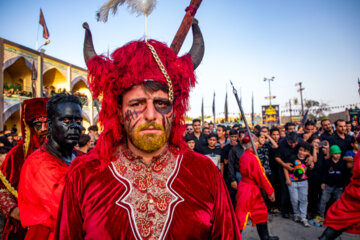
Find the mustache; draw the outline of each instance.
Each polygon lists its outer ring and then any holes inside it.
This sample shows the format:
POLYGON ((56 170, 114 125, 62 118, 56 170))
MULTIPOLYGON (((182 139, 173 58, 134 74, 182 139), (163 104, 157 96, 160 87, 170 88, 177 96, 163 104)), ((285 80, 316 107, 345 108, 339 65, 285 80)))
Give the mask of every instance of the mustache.
POLYGON ((164 127, 161 125, 157 123, 151 122, 147 122, 149 123, 145 123, 137 128, 137 131, 141 131, 150 128, 148 127, 152 127, 157 130, 164 130, 164 127))

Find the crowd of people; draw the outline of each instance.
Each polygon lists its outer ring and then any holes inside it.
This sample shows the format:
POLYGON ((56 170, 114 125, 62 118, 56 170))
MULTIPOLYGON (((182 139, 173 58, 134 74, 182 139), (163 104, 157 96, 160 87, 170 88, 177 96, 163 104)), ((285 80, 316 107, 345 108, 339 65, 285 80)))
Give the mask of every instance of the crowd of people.
MULTIPOLYGON (((353 164, 353 158, 358 151, 360 140, 359 127, 357 121, 346 121, 340 118, 333 123, 328 119, 323 119, 318 125, 309 119, 303 126, 290 122, 283 125, 278 125, 270 127, 256 125, 250 129, 255 136, 255 143, 258 157, 264 170, 265 175, 275 190, 276 202, 270 201, 265 190, 261 191, 269 214, 281 213, 284 218, 291 218, 297 222, 302 223, 304 227, 309 227, 310 223, 315 226, 322 226, 327 210, 334 202, 338 200, 350 180, 353 164)), ((205 122, 201 125, 201 120, 195 118, 191 124, 187 124, 184 138, 188 145, 189 149, 205 155, 210 158, 219 169, 226 183, 234 208, 236 208, 238 185, 242 178, 239 162, 246 148, 243 140, 247 130, 237 123, 230 126, 205 122)))

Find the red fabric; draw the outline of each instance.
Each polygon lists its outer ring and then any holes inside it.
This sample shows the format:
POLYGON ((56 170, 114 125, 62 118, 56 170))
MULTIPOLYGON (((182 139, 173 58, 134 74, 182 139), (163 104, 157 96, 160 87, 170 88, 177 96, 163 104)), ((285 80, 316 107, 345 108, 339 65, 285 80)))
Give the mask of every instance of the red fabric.
POLYGON ((22 226, 25 227, 39 225, 50 228, 50 234, 49 239, 52 239, 53 230, 55 223, 59 204, 65 181, 65 177, 68 169, 66 163, 47 152, 45 145, 42 145, 40 148, 28 157, 21 171, 21 174, 19 186, 19 194, 18 198, 21 221, 22 226))
MULTIPOLYGON (((46 104, 49 99, 47 98, 34 98, 32 99, 24 100, 21 106, 21 130, 23 139, 19 141, 15 147, 10 150, 0 168, 2 172, 11 185, 12 185, 17 191, 20 177, 20 173, 26 157, 40 147, 40 142, 33 128, 29 127, 29 123, 36 118, 45 117, 46 119, 46 104), (27 156, 24 157, 24 139, 29 139, 27 156), (29 132, 24 131, 27 126, 30 131, 30 136, 26 136, 29 132)), ((7 219, 3 231, 3 239, 22 239, 26 231, 21 226, 20 222, 12 218, 8 217, 13 208, 17 206, 17 199, 14 197, 8 197, 7 204, 0 204, 0 210, 7 219)), ((6 188, 0 180, 0 190, 5 190, 6 188)), ((6 193, 4 191, 0 191, 0 197, 4 197, 6 193)))
POLYGON ((49 237, 51 233, 50 228, 42 226, 43 225, 37 225, 33 226, 30 226, 26 234, 25 240, 34 240, 32 239, 41 240, 46 240, 50 239, 49 237))
POLYGON ((47 117, 46 108, 46 104, 49 99, 50 98, 33 98, 31 99, 25 100, 23 101, 21 111, 22 109, 22 119, 23 119, 28 122, 29 122, 37 118, 44 117, 46 118, 47 117))
POLYGON ((354 160, 353 175, 349 184, 345 189, 339 200, 332 205, 327 212, 324 224, 336 230, 340 230, 345 229, 346 232, 357 234, 360 234, 360 151, 355 155, 354 160))
MULTIPOLYGON (((76 158, 70 167, 60 205, 55 234, 55 239, 125 239, 129 240, 139 239, 137 229, 133 224, 132 211, 130 207, 123 207, 123 202, 131 191, 130 182, 119 177, 112 163, 103 170, 100 166, 102 161, 96 151, 92 151, 85 156, 76 158)), ((179 235, 184 239, 241 239, 235 216, 231 206, 231 202, 226 187, 219 171, 209 159, 197 153, 188 151, 183 154, 178 155, 176 170, 165 187, 169 189, 182 200, 171 204, 169 218, 166 224, 169 228, 164 233, 164 239, 179 239, 179 235)), ((147 194, 146 190, 143 194, 147 194)))
MULTIPOLYGON (((0 191, 0 198, 7 198, 7 204, 0 204, 0 210, 3 215, 7 218, 5 223, 3 232, 2 236, 4 240, 11 239, 20 239, 24 237, 25 231, 21 226, 20 222, 14 219, 9 217, 9 215, 13 208, 17 207, 17 199, 8 192, 5 192, 6 188, 0 180, 0 189, 3 191, 0 191)), ((0 169, 6 178, 15 189, 17 189, 19 181, 21 169, 23 165, 24 161, 23 140, 20 140, 17 145, 10 150, 0 168, 0 169)))
POLYGON ((238 186, 237 193, 237 202, 235 211, 238 221, 240 229, 243 230, 246 226, 246 222, 250 216, 253 225, 260 223, 267 222, 268 216, 267 208, 261 193, 260 188, 264 190, 268 194, 266 195, 270 195, 275 191, 266 176, 260 161, 256 156, 253 151, 247 149, 241 157, 239 161, 239 164, 241 176, 241 180, 238 186))
MULTIPOLYGON (((103 130, 97 142, 96 148, 100 155, 104 157, 102 166, 105 167, 111 162, 113 156, 114 146, 119 144, 126 137, 123 133, 119 114, 118 113, 118 96, 131 87, 135 85, 141 84, 148 80, 156 81, 168 86, 167 82, 163 74, 159 68, 149 48, 144 41, 134 41, 118 49, 112 53, 111 59, 104 56, 96 56, 92 58, 87 62, 89 77, 90 88, 95 99, 102 94, 102 107, 99 116, 99 120, 103 128, 103 130)), ((193 70, 193 64, 190 55, 179 57, 169 48, 164 44, 154 40, 147 40, 155 49, 168 73, 172 82, 174 94, 174 99, 173 108, 175 117, 172 124, 171 137, 170 141, 174 145, 180 147, 182 152, 187 149, 187 145, 183 140, 183 133, 185 130, 184 120, 186 111, 188 110, 190 88, 195 86, 196 81, 193 70)))

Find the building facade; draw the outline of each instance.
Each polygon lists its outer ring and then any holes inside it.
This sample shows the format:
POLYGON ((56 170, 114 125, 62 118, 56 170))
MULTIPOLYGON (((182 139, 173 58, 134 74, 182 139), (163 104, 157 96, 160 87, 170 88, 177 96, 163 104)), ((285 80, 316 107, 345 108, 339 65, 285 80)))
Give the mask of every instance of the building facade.
POLYGON ((96 124, 98 116, 97 108, 95 108, 87 80, 87 70, 48 55, 43 52, 34 50, 2 38, 0 38, 0 67, 3 71, 0 75, 0 113, 0 126, 1 130, 10 129, 15 125, 20 130, 20 106, 23 100, 35 97, 50 97, 55 94, 61 92, 68 92, 78 96, 83 104, 83 126, 86 128, 91 125, 96 124))

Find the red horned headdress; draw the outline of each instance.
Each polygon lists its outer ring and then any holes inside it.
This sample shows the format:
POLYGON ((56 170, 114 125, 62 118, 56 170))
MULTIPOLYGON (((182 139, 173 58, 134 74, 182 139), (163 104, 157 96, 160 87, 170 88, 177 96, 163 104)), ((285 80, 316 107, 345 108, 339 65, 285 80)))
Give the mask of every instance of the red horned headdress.
POLYGON ((40 141, 37 136, 34 129, 31 125, 33 120, 42 118, 47 119, 46 104, 49 98, 34 98, 32 99, 24 100, 21 106, 21 130, 24 143, 24 156, 25 158, 29 155, 35 150, 40 147, 40 141))
POLYGON ((204 52, 204 42, 197 21, 193 21, 192 27, 194 39, 192 47, 189 53, 179 58, 175 52, 164 44, 155 40, 135 41, 129 43, 113 52, 110 57, 101 56, 96 55, 93 45, 91 33, 88 24, 84 22, 83 26, 86 30, 85 34, 84 49, 84 56, 88 69, 88 79, 92 93, 94 98, 102 97, 101 109, 99 119, 103 130, 98 140, 96 148, 100 156, 102 156, 102 163, 104 167, 112 160, 114 147, 120 143, 124 138, 118 110, 118 96, 130 88, 135 85, 141 84, 148 80, 155 81, 168 86, 169 90, 169 99, 173 104, 174 116, 170 138, 170 143, 178 147, 182 150, 186 149, 182 138, 182 134, 185 129, 183 126, 185 114, 188 109, 190 88, 195 86, 196 78, 195 80, 194 70, 201 62, 204 52))

